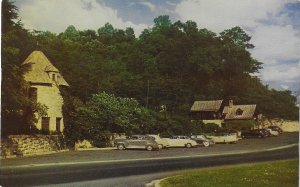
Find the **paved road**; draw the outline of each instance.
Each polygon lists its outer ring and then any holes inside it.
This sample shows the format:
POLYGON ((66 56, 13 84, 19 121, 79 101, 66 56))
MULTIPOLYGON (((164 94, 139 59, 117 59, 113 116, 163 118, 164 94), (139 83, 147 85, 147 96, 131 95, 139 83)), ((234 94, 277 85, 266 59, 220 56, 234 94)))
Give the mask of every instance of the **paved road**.
POLYGON ((115 160, 130 159, 153 158, 181 156, 192 156, 199 155, 218 154, 222 155, 226 153, 233 153, 247 151, 263 150, 265 149, 283 146, 299 142, 299 133, 284 133, 277 137, 273 137, 262 139, 249 139, 241 140, 236 144, 217 144, 212 147, 202 147, 187 149, 189 148, 171 148, 167 150, 153 151, 151 152, 143 150, 112 150, 90 151, 73 151, 65 152, 54 154, 28 157, 24 157, 9 159, 1 160, 1 167, 10 166, 30 165, 35 164, 57 163, 61 163, 93 161, 100 161, 115 160))
POLYGON ((1 167, 1 175, 0 177, 2 186, 27 186, 47 184, 55 184, 77 182, 75 184, 92 184, 91 181, 96 180, 97 186, 115 186, 128 184, 128 186, 132 186, 141 184, 154 177, 153 173, 166 172, 190 168, 206 167, 250 162, 294 158, 298 158, 298 146, 277 150, 271 148, 297 143, 299 138, 297 133, 286 133, 277 138, 242 140, 237 144, 219 145, 209 148, 202 147, 193 149, 187 149, 183 148, 164 150, 154 152, 126 150, 122 151, 113 150, 104 151, 71 152, 35 157, 31 157, 2 160, 1 167), (250 151, 258 151, 253 153, 241 154, 234 154, 237 153, 250 151), (265 149, 269 149, 269 151, 261 152, 265 149), (133 180, 138 176, 138 180, 133 180), (80 181, 89 181, 83 183, 80 181))

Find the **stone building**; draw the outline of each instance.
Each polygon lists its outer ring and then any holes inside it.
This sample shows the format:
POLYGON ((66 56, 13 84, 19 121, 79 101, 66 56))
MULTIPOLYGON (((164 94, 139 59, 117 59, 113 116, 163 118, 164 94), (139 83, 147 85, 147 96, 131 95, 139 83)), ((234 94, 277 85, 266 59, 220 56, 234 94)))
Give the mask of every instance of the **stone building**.
POLYGON ((59 71, 48 59, 43 52, 39 51, 33 51, 27 58, 22 65, 28 67, 28 71, 24 75, 24 79, 30 84, 29 93, 29 98, 33 99, 39 103, 46 105, 48 108, 47 112, 47 116, 39 117, 37 123, 35 124, 37 129, 53 132, 54 131, 62 132, 64 128, 62 111, 63 99, 60 93, 59 86, 69 86, 62 76, 59 71))

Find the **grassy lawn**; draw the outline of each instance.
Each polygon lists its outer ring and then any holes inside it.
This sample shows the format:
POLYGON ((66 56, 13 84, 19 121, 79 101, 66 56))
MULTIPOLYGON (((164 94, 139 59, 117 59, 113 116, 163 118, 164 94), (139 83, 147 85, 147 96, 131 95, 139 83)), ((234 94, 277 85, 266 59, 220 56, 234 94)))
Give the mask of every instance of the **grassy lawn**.
POLYGON ((166 179, 161 182, 161 187, 230 187, 287 187, 298 187, 298 170, 299 160, 288 160, 286 161, 264 162, 265 163, 252 164, 213 168, 202 169, 189 171, 188 172, 180 173, 177 175, 166 179))

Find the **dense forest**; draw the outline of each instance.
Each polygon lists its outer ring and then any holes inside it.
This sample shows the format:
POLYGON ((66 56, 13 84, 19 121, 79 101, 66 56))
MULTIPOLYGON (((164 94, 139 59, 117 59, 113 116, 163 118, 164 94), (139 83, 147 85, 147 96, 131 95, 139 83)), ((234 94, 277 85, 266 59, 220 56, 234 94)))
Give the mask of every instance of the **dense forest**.
POLYGON ((105 92, 119 97, 134 98, 141 106, 156 113, 161 110, 161 106, 165 106, 166 115, 172 117, 182 116, 188 118, 189 109, 195 100, 225 99, 223 100, 233 99, 235 103, 246 104, 257 104, 258 111, 270 118, 298 119, 298 109, 295 105, 295 100, 290 91, 279 91, 267 88, 255 74, 262 68, 262 63, 253 58, 249 50, 255 47, 251 42, 251 36, 247 35, 239 26, 225 30, 218 34, 201 27, 191 20, 184 23, 180 21, 172 22, 167 15, 160 16, 154 19, 154 26, 145 30, 137 37, 132 28, 120 29, 115 28, 109 22, 97 30, 78 30, 72 25, 66 28, 64 32, 57 34, 47 31, 27 31, 18 18, 18 9, 14 4, 4 0, 2 4, 2 73, 2 127, 31 120, 28 114, 39 111, 39 106, 29 101, 26 97, 26 84, 22 78, 22 73, 27 70, 20 65, 33 50, 41 50, 60 71, 71 87, 64 91, 64 95, 74 102, 85 103, 89 101, 93 94, 105 92))

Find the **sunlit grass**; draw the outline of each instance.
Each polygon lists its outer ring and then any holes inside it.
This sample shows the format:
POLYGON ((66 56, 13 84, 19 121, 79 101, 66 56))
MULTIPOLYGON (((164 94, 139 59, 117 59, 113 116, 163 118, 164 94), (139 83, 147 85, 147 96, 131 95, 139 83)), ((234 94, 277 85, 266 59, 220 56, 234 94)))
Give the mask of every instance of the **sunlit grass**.
POLYGON ((263 163, 242 165, 217 168, 202 169, 185 172, 172 177, 166 179, 161 182, 162 187, 231 187, 266 187, 270 186, 275 187, 298 187, 298 160, 286 160, 288 161, 283 161, 267 162, 263 163))

